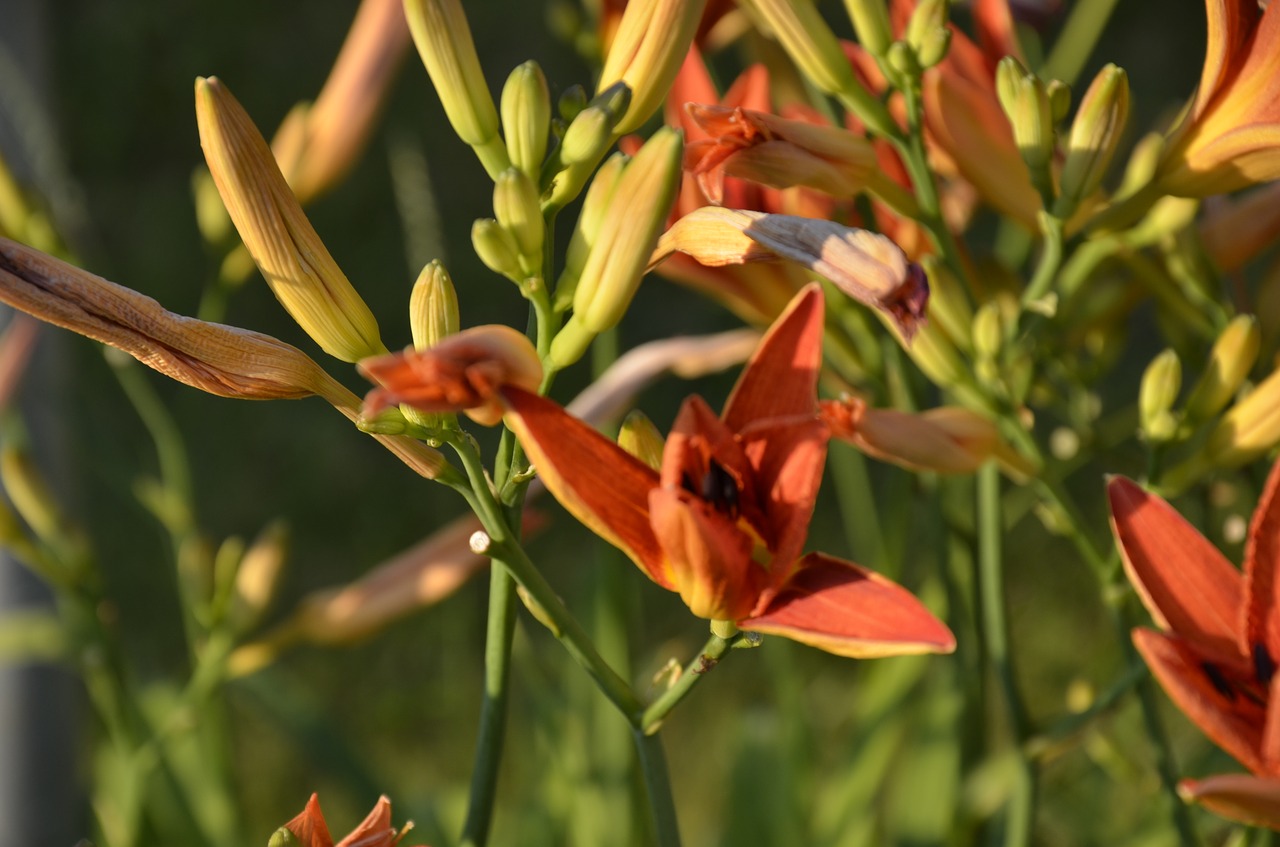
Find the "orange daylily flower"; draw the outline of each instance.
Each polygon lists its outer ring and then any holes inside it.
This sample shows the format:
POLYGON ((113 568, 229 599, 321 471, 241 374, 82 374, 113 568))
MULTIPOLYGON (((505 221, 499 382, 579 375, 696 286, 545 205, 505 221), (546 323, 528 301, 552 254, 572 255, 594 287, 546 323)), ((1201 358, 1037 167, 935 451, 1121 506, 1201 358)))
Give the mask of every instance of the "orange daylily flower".
MULTIPOLYGON (((1200 786, 1212 808, 1231 814, 1227 809, 1252 803, 1258 815, 1261 801, 1270 798, 1270 810, 1261 822, 1280 829, 1275 799, 1280 790, 1280 678, 1275 672, 1280 650, 1280 581, 1276 580, 1280 557, 1280 463, 1273 470, 1250 525, 1242 574, 1164 500, 1123 478, 1112 479, 1108 488, 1114 530, 1129 578, 1161 630, 1134 629, 1134 643, 1161 684, 1180 709, 1216 743, 1252 772, 1223 786, 1200 786), (1248 790, 1241 790, 1241 780, 1248 780, 1248 790)), ((1194 782, 1185 790, 1195 796, 1194 782)))
POLYGON ((1195 197, 1230 192, 1249 185, 1280 179, 1280 11, 1254 0, 1206 0, 1208 31, 1206 55, 1199 87, 1180 126, 1175 130, 1163 156, 1158 173, 1158 186, 1164 193, 1195 197))
POLYGON ((863 657, 951 651, 955 636, 908 591, 863 567, 819 553, 802 554, 823 470, 830 431, 817 415, 816 386, 820 368, 824 306, 820 289, 812 284, 801 292, 767 333, 740 377, 721 417, 696 395, 684 403, 666 443, 660 469, 654 470, 545 398, 508 385, 501 392, 508 404, 508 419, 550 492, 576 517, 624 552, 660 586, 679 593, 695 616, 735 622, 741 629, 781 635, 844 656, 863 657))
POLYGON ((409 830, 411 823, 402 830, 396 830, 391 824, 391 802, 385 795, 380 797, 374 808, 359 826, 335 845, 330 834, 316 795, 312 795, 303 811, 284 826, 303 847, 395 847, 409 830))
POLYGON ((447 337, 432 347, 364 359, 358 363, 359 372, 381 387, 372 390, 366 397, 363 414, 369 420, 388 407, 404 404, 426 413, 462 411, 482 425, 495 425, 504 414, 497 396, 498 388, 507 383, 535 391, 544 375, 536 350, 525 335, 508 326, 488 325, 469 329, 447 337))

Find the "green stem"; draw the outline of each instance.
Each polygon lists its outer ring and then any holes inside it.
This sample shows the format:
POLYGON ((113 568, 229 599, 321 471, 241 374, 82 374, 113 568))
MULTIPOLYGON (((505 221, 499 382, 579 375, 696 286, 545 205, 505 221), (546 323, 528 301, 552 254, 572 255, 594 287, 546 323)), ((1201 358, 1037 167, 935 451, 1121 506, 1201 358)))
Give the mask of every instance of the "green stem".
POLYGON ((499 564, 491 569, 491 579, 485 653, 485 681, 471 783, 470 797, 461 843, 465 847, 480 847, 486 843, 494 807, 505 733, 512 645, 515 623, 515 584, 508 570, 499 564))
POLYGON ((1045 214, 1041 216, 1041 227, 1044 238, 1044 248, 1035 272, 1023 294, 1021 302, 1024 309, 1042 299, 1049 294, 1062 263, 1063 257, 1064 225, 1062 221, 1054 216, 1045 214))
POLYGON ((999 466, 989 461, 977 474, 978 544, 978 575, 981 604, 981 625, 984 644, 990 664, 999 682, 1015 741, 1019 748, 1017 785, 1007 813, 1005 840, 1006 847, 1024 847, 1030 843, 1033 818, 1036 777, 1034 765, 1027 756, 1024 745, 1030 734, 1028 716, 1018 691, 1009 648, 1009 633, 1004 592, 999 466))
POLYGON ((677 847, 681 844, 676 813, 664 751, 659 737, 645 732, 639 728, 635 728, 633 734, 638 758, 640 762, 652 817, 656 843, 661 847, 677 847))
POLYGON ((1078 78, 1119 0, 1079 0, 1074 5, 1071 15, 1060 33, 1048 58, 1042 67, 1039 75, 1046 80, 1057 79, 1071 86, 1078 78))
POLYGON ((714 668, 737 640, 738 636, 728 639, 713 634, 696 657, 685 667, 676 683, 660 696, 644 711, 640 721, 639 728, 644 734, 651 735, 656 733, 667 714, 691 692, 696 684, 710 671, 714 668))

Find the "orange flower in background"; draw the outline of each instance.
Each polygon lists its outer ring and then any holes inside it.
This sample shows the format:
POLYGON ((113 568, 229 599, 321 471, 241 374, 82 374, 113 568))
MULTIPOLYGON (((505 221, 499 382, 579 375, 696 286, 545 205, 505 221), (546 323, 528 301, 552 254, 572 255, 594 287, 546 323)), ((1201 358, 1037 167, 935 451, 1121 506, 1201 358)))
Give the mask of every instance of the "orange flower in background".
POLYGON ((1251 184, 1280 179, 1280 11, 1256 0, 1206 0, 1208 31, 1206 55, 1199 88, 1180 126, 1173 133, 1159 166, 1158 187, 1166 193, 1195 197, 1230 192, 1251 184))
MULTIPOLYGON (((408 823, 405 828, 399 831, 391 826, 391 804, 386 796, 380 797, 374 808, 359 826, 335 845, 330 834, 316 795, 312 794, 303 812, 287 823, 283 829, 287 830, 301 847, 396 847, 412 826, 408 823)), ((278 842, 273 838, 272 847, 278 842)))
POLYGON ((667 440, 659 471, 650 468, 549 400, 511 386, 501 390, 509 406, 508 418, 548 489, 576 517, 632 558, 654 582, 679 594, 696 616, 735 622, 742 629, 785 636, 840 655, 867 657, 953 650, 955 637, 913 595, 894 583, 855 564, 817 553, 801 556, 823 470, 829 431, 817 415, 816 386, 820 366, 824 308, 820 288, 811 284, 791 304, 766 335, 742 374, 720 417, 695 395, 685 402, 667 440))
POLYGON ((1217 744, 1243 764, 1252 774, 1183 784, 1184 794, 1223 814, 1280 828, 1280 693, 1276 693, 1276 660, 1280 655, 1280 583, 1277 579, 1280 545, 1280 463, 1272 471, 1249 528, 1243 574, 1165 501, 1124 478, 1112 479, 1108 488, 1114 531, 1129 578, 1161 630, 1134 629, 1133 641, 1173 702, 1217 744))

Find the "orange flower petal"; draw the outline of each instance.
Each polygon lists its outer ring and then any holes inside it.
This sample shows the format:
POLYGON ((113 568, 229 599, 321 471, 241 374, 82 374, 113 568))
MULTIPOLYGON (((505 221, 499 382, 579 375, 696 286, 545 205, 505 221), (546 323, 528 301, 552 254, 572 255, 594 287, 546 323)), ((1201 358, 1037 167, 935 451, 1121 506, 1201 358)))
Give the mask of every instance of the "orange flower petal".
POLYGON ((1262 496, 1255 510, 1248 535, 1245 554, 1244 577, 1246 603, 1244 627, 1245 642, 1240 646, 1246 651, 1256 650, 1258 645, 1266 647, 1273 669, 1275 660, 1280 659, 1280 582, 1277 578, 1277 568, 1280 564, 1280 461, 1272 469, 1262 496))
POLYGON ((799 570, 760 614, 739 622, 740 629, 783 636, 842 656, 866 658, 927 653, 949 653, 955 649, 954 634, 911 593, 885 577, 857 565, 813 552, 802 561, 799 570))
POLYGON ((793 570, 805 543, 824 469, 829 431, 821 421, 811 415, 769 419, 747 426, 741 434, 743 447, 754 470, 755 484, 767 522, 765 535, 773 557, 772 574, 775 586, 785 580, 793 570))
POLYGON ((1250 824, 1280 830, 1280 780, 1263 778, 1245 774, 1224 774, 1200 780, 1185 780, 1179 783, 1178 792, 1186 801, 1198 803, 1218 815, 1250 824))
POLYGON ((1251 669, 1233 668, 1208 662, 1204 655, 1192 649, 1184 639, 1147 629, 1136 629, 1133 633, 1133 642, 1170 698, 1208 737, 1252 771, 1262 772, 1265 766, 1260 754, 1264 716, 1262 708, 1241 693, 1237 693, 1227 685, 1228 680, 1242 671, 1249 673, 1251 669))
POLYGON ((320 807, 317 794, 313 793, 303 811, 285 825, 301 843, 302 847, 333 847, 333 842, 320 807))
POLYGON ((398 831, 391 826, 391 802, 384 794, 359 826, 339 842, 335 847, 395 847, 398 831))
POLYGON ((811 283, 797 295, 769 330, 741 375, 725 406, 722 418, 733 431, 740 431, 750 422, 764 418, 814 414, 816 409, 816 387, 822 356, 822 341, 824 325, 824 302, 820 286, 811 283))
POLYGON ((561 504, 592 531, 627 554, 650 578, 667 589, 674 589, 665 564, 665 557, 649 521, 649 492, 659 487, 658 474, 553 402, 510 385, 500 391, 508 407, 507 422, 518 437, 543 482, 561 504))
POLYGON ((1145 491, 1129 480, 1118 476, 1108 486, 1113 528, 1127 573, 1154 619, 1163 627, 1224 657, 1242 655, 1239 646, 1243 578, 1232 564, 1164 500, 1145 491))

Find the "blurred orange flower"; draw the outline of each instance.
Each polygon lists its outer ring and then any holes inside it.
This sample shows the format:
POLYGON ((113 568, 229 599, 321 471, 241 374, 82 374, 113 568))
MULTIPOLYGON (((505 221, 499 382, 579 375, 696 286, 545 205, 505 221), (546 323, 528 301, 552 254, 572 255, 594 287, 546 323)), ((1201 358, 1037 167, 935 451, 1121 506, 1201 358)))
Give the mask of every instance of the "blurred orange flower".
POLYGON ((303 811, 284 826, 302 847, 395 847, 413 825, 409 824, 402 830, 398 831, 391 826, 391 804, 386 796, 380 797, 374 808, 359 826, 335 845, 330 834, 316 795, 312 795, 303 811))

